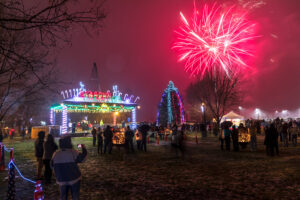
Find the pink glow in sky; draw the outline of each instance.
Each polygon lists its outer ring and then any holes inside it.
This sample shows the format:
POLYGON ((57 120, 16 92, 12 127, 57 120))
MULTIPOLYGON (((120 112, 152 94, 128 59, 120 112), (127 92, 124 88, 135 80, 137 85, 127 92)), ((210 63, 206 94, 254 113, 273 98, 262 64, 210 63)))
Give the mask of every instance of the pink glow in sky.
MULTIPOLYGON (((141 109, 137 114, 138 120, 155 120, 157 106, 160 101, 161 94, 171 79, 184 97, 184 90, 191 80, 188 73, 184 72, 184 62, 178 62, 178 54, 171 49, 177 36, 173 31, 183 24, 178 13, 182 12, 187 17, 192 12, 194 0, 110 0, 106 2, 107 17, 102 32, 92 37, 87 36, 84 31, 73 32, 72 46, 66 47, 59 52, 57 63, 64 72, 65 79, 74 81, 74 87, 77 87, 79 81, 87 79, 90 75, 93 62, 97 62, 100 80, 103 90, 111 89, 113 84, 118 84, 120 89, 124 93, 134 94, 140 96, 141 109)), ((295 109, 300 107, 300 37, 300 12, 300 0, 267 0, 263 1, 231 0, 220 0, 216 2, 223 8, 234 6, 248 10, 248 18, 259 24, 257 35, 261 36, 255 40, 254 60, 247 64, 257 70, 253 73, 244 90, 247 106, 257 107, 264 110, 272 110, 295 109)), ((205 0, 206 4, 212 4, 216 1, 205 0)), ((204 1, 195 1, 199 3, 204 1)))

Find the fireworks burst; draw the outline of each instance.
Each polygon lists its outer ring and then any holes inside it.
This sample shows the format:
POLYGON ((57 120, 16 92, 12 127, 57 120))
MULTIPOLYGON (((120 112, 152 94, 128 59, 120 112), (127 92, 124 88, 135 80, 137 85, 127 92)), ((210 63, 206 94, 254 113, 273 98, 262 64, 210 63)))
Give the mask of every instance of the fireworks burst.
POLYGON ((180 16, 183 24, 179 31, 175 31, 178 35, 178 41, 174 44, 173 48, 178 50, 180 54, 179 61, 186 61, 185 70, 191 72, 191 75, 198 74, 202 77, 206 72, 220 67, 225 71, 228 76, 247 66, 245 62, 245 57, 252 55, 248 46, 248 42, 256 37, 254 34, 254 30, 255 24, 247 22, 245 13, 240 14, 233 11, 233 8, 229 8, 226 12, 222 13, 221 8, 216 6, 216 4, 210 8, 205 4, 201 12, 198 11, 195 5, 193 17, 190 21, 180 12, 180 16))

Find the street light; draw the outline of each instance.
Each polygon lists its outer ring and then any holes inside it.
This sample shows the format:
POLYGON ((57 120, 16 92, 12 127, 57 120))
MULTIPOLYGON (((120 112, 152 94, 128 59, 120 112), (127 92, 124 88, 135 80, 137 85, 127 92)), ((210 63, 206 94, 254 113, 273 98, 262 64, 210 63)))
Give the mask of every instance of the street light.
POLYGON ((201 105, 201 111, 203 114, 203 123, 206 124, 206 120, 205 111, 205 105, 203 102, 201 105))
POLYGON ((288 110, 282 110, 282 118, 287 118, 287 116, 288 110))
POLYGON ((256 107, 255 112, 257 114, 257 118, 259 121, 259 116, 261 112, 259 108, 257 108, 256 107))

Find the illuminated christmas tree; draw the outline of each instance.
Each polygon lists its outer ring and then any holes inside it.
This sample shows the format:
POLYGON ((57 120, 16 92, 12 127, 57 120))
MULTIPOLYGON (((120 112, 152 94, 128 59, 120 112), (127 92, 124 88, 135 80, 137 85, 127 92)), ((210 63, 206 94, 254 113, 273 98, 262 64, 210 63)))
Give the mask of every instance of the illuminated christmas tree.
POLYGON ((175 87, 173 82, 171 81, 170 81, 168 86, 164 91, 161 98, 161 101, 158 108, 157 119, 157 125, 159 125, 166 126, 174 123, 179 124, 181 124, 185 122, 183 103, 180 95, 177 88, 175 87))

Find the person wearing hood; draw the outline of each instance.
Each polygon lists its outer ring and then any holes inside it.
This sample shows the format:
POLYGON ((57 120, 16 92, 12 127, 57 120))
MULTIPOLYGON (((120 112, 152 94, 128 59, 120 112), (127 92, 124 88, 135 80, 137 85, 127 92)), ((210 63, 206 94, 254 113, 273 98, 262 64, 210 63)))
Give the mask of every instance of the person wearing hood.
POLYGON ((87 150, 84 144, 81 144, 82 152, 80 153, 76 150, 73 149, 73 146, 71 141, 71 137, 64 137, 59 140, 59 144, 60 150, 55 153, 51 161, 51 165, 54 169, 55 174, 56 178, 56 181, 60 188, 60 200, 68 200, 68 195, 70 189, 72 198, 74 200, 79 200, 80 194, 80 187, 81 173, 78 164, 84 161, 87 155, 87 150))

